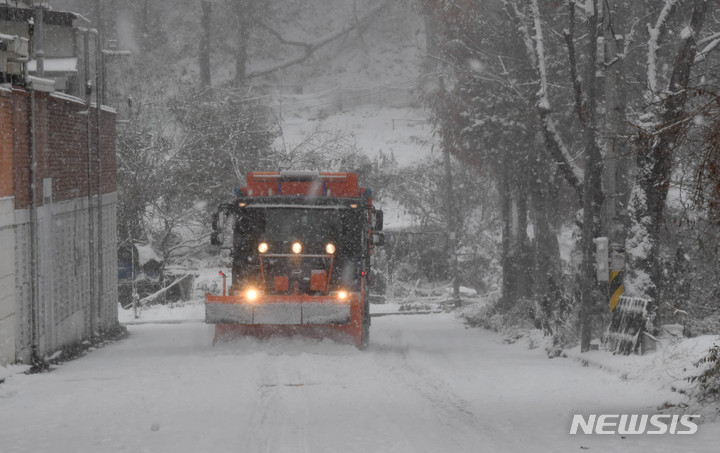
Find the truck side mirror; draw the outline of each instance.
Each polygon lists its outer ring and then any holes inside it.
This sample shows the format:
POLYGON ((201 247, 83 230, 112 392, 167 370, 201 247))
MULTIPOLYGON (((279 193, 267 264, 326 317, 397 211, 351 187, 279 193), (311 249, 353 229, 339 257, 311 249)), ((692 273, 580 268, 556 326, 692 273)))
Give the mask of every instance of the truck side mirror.
POLYGON ((377 231, 382 231, 383 227, 383 211, 381 210, 376 210, 375 213, 375 221, 374 230, 377 231))
POLYGON ((210 241, 211 245, 216 246, 221 246, 222 242, 220 238, 219 218, 220 212, 215 212, 212 217, 212 232, 210 237, 210 241))

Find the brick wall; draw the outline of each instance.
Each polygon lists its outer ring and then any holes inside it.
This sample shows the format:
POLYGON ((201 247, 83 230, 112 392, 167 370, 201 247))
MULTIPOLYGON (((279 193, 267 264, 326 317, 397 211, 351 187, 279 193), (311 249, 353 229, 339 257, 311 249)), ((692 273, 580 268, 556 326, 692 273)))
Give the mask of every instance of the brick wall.
MULTIPOLYGON (((53 201, 64 201, 87 195, 89 189, 93 194, 97 194, 97 110, 91 107, 89 116, 81 113, 87 110, 85 104, 73 98, 46 93, 36 92, 35 106, 36 147, 38 175, 37 200, 42 206, 42 179, 52 178, 53 201), (88 156, 88 125, 90 129, 90 156, 88 156), (88 185, 88 160, 90 165, 90 176, 88 185)), ((29 130, 30 117, 29 106, 29 93, 15 89, 12 94, 12 120, 14 136, 14 161, 13 182, 17 210, 30 206, 30 164, 31 160, 29 130)), ((116 192, 115 113, 101 108, 102 194, 116 192)))
POLYGON ((12 164, 13 152, 12 111, 11 95, 10 90, 0 89, 0 197, 8 196, 12 194, 13 190, 12 164))

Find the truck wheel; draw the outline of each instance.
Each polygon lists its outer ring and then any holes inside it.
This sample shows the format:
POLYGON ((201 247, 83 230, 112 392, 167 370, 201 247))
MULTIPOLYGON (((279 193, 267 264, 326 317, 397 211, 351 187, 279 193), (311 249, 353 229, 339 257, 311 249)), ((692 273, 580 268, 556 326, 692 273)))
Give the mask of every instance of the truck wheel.
POLYGON ((364 350, 368 347, 369 343, 370 325, 370 318, 363 316, 361 339, 360 345, 358 347, 359 350, 364 350))
POLYGON ((371 322, 370 312, 369 305, 369 297, 366 297, 363 309, 362 323, 361 340, 359 348, 360 350, 364 350, 368 347, 369 343, 370 328, 371 322))

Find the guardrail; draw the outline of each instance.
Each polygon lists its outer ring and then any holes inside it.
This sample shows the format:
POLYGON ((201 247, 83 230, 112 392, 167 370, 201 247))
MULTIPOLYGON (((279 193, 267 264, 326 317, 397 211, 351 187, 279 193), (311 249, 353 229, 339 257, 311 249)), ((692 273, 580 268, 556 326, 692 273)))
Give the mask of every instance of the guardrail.
POLYGON ((613 312, 612 320, 603 338, 603 342, 607 350, 617 354, 628 355, 640 351, 647 324, 650 320, 648 310, 649 306, 652 302, 652 299, 621 296, 616 307, 613 312))

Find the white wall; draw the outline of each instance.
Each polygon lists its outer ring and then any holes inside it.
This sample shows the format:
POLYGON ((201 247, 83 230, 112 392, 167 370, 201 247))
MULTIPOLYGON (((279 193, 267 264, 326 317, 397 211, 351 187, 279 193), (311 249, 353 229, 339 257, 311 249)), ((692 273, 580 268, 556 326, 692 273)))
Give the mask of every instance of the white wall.
POLYGON ((16 315, 15 288, 14 209, 14 197, 1 197, 0 202, 0 365, 15 362, 15 337, 16 315))
MULTIPOLYGON (((116 213, 117 193, 103 195, 102 264, 104 277, 102 295, 99 304, 91 299, 91 282, 93 286, 92 292, 97 293, 97 270, 100 266, 99 255, 96 251, 91 268, 90 257, 90 241, 88 225, 88 199, 82 198, 59 202, 48 200, 38 210, 38 293, 39 299, 38 322, 38 351, 41 356, 52 354, 64 346, 78 342, 97 332, 117 326, 117 284, 116 213)), ((15 258, 17 273, 15 286, 18 301, 16 331, 17 357, 25 362, 29 361, 32 344, 32 327, 31 320, 32 302, 30 260, 30 230, 28 210, 19 210, 14 212, 16 224, 15 239, 18 253, 15 258)), ((93 200, 92 218, 93 226, 93 244, 95 244, 98 230, 96 208, 96 200, 93 200)))

